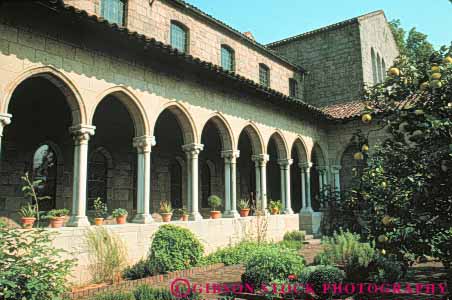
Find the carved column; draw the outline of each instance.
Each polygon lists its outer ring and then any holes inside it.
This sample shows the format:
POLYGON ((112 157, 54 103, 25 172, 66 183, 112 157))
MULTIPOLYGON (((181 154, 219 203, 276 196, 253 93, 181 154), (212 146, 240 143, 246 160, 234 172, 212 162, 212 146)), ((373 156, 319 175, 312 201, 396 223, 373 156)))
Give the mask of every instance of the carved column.
POLYGON ((137 150, 137 213, 132 222, 134 223, 147 224, 153 221, 152 217, 150 213, 150 203, 151 185, 150 181, 151 173, 151 147, 155 145, 155 137, 151 136, 141 136, 133 139, 133 145, 137 150))
POLYGON ((239 156, 239 151, 228 150, 221 153, 225 161, 225 211, 224 216, 230 218, 238 218, 239 214, 237 211, 237 203, 236 180, 236 160, 239 156))
POLYGON ((333 165, 331 169, 332 174, 334 182, 334 188, 336 192, 340 192, 340 174, 341 166, 339 165, 333 165))
POLYGON ((70 128, 70 131, 73 136, 74 142, 74 158, 73 181, 73 205, 70 218, 68 222, 68 226, 79 227, 86 226, 90 226, 86 213, 87 185, 87 176, 88 154, 88 144, 90 136, 94 135, 95 127, 87 125, 78 125, 70 128))
POLYGON ((12 115, 10 114, 0 113, 0 167, 1 167, 2 149, 2 143, 3 131, 4 127, 5 127, 11 123, 11 121, 12 115))
POLYGON ((187 157, 188 173, 189 194, 187 198, 190 204, 190 220, 200 220, 203 218, 199 212, 198 183, 198 161, 199 153, 203 150, 204 146, 203 144, 196 144, 194 143, 192 144, 183 145, 183 150, 186 154, 187 157))
POLYGON ((261 210, 266 213, 267 211, 267 195, 266 188, 267 190, 266 177, 266 167, 267 163, 269 160, 269 155, 265 154, 261 154, 259 155, 254 155, 252 158, 256 165, 256 178, 256 185, 259 186, 260 198, 256 198, 260 201, 261 206, 261 210), (257 182, 257 178, 258 178, 257 174, 259 174, 259 182, 257 182))
POLYGON ((292 165, 293 161, 292 159, 285 159, 287 160, 282 160, 278 161, 279 166, 280 164, 281 174, 281 194, 283 195, 284 211, 285 214, 293 214, 293 211, 291 207, 291 203, 290 178, 290 166, 292 165))
POLYGON ((310 171, 313 165, 312 163, 303 163, 299 164, 300 169, 301 167, 302 173, 302 180, 304 177, 304 185, 305 189, 303 189, 303 195, 305 199, 306 204, 305 208, 302 208, 302 211, 309 212, 313 212, 312 206, 311 193, 311 180, 310 171))

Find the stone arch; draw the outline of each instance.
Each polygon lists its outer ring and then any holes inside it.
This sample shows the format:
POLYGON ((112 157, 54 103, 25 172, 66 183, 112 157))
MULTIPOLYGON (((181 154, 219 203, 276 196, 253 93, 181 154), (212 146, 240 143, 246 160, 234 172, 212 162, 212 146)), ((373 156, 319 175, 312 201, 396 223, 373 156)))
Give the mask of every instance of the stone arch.
POLYGON ((138 137, 148 135, 150 135, 150 128, 148 124, 148 119, 145 110, 141 104, 138 98, 130 91, 126 88, 122 86, 116 86, 103 91, 96 99, 96 104, 94 108, 91 113, 89 120, 89 124, 92 124, 96 109, 103 100, 108 96, 113 96, 120 100, 122 104, 126 107, 128 111, 130 116, 134 123, 135 136, 138 137))
POLYGON ((263 147, 263 141, 262 136, 260 132, 254 123, 251 122, 249 123, 243 127, 240 133, 245 132, 250 139, 252 148, 252 151, 253 155, 258 155, 266 153, 266 152, 263 147))
POLYGON ((94 153, 99 152, 106 158, 108 167, 109 169, 113 169, 114 168, 114 164, 112 155, 111 154, 105 147, 101 146, 99 146, 90 152, 89 157, 91 157, 94 153))
POLYGON ((236 149, 235 141, 233 139, 232 129, 227 121, 223 116, 223 115, 217 112, 208 117, 208 118, 202 127, 201 134, 202 136, 202 132, 209 121, 212 121, 215 125, 219 132, 222 149, 223 151, 232 150, 236 149))
POLYGON ((299 160, 301 161, 299 162, 307 163, 308 161, 307 147, 305 142, 302 137, 298 136, 295 140, 292 147, 296 152, 299 160))
POLYGON ((157 121, 159 117, 165 110, 169 110, 170 112, 174 114, 182 132, 183 138, 183 144, 199 143, 199 139, 197 134, 194 134, 197 132, 194 120, 188 110, 182 104, 175 102, 170 102, 163 106, 153 123, 153 133, 155 130, 155 126, 157 121))
POLYGON ((310 162, 311 160, 311 163, 314 158, 318 160, 317 161, 318 166, 325 166, 326 164, 326 155, 325 155, 323 150, 320 146, 319 143, 315 142, 311 152, 311 157, 310 162))
POLYGON ((287 159, 290 157, 288 148, 287 143, 281 131, 277 130, 270 136, 267 146, 270 142, 273 139, 276 145, 277 155, 277 159, 280 160, 287 159))
POLYGON ((28 69, 23 72, 6 87, 7 92, 2 102, 1 111, 7 113, 10 102, 13 95, 19 85, 28 79, 39 77, 47 79, 58 88, 59 88, 65 97, 68 104, 71 110, 72 120, 72 125, 87 124, 87 116, 85 107, 81 96, 72 80, 66 75, 55 68, 50 66, 46 66, 44 67, 36 67, 28 69))

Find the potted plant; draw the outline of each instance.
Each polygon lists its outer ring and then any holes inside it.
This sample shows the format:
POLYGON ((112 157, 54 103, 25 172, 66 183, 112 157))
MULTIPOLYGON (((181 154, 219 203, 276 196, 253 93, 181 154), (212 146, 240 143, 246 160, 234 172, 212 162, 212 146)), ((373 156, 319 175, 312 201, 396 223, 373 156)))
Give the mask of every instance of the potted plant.
POLYGON ((250 205, 249 200, 243 199, 241 199, 238 204, 239 212, 241 217, 247 217, 249 215, 250 209, 250 205))
POLYGON ((62 227, 66 218, 69 214, 69 210, 65 208, 63 209, 54 209, 49 211, 45 216, 46 219, 49 219, 50 227, 53 228, 58 228, 62 227))
POLYGON ((269 203, 269 209, 272 215, 274 215, 279 214, 282 208, 282 204, 281 201, 277 200, 271 200, 269 203))
POLYGON ((162 217, 163 222, 170 222, 171 220, 172 215, 173 211, 172 206, 170 201, 165 200, 160 202, 160 213, 162 217))
POLYGON ((19 213, 21 216, 21 221, 24 228, 32 228, 36 219, 36 211, 35 207, 30 204, 27 204, 27 206, 23 206, 19 211, 19 213))
POLYGON ((218 210, 222 203, 222 199, 218 196, 214 195, 211 195, 208 199, 209 206, 211 207, 210 215, 212 219, 217 219, 221 217, 221 211, 218 210))
POLYGON ((188 221, 189 219, 189 213, 187 209, 186 208, 182 208, 178 210, 181 216, 180 220, 183 221, 188 221))
POLYGON ((94 204, 93 205, 95 212, 95 225, 99 226, 103 224, 104 219, 107 213, 107 208, 108 210, 106 203, 105 204, 99 196, 98 198, 94 200, 94 204))
POLYGON ((118 208, 114 210, 113 209, 112 215, 115 219, 116 217, 116 223, 119 224, 125 224, 126 222, 127 217, 128 213, 127 210, 126 210, 122 208, 118 208))

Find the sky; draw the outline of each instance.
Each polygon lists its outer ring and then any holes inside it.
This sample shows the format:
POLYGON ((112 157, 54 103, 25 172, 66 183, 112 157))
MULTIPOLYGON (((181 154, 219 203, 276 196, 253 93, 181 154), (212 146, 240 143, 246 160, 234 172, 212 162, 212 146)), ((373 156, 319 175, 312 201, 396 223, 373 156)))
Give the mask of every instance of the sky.
POLYGON ((402 26, 408 30, 415 26, 418 31, 427 34, 431 43, 437 48, 442 45, 449 45, 452 40, 452 5, 449 0, 185 0, 241 32, 251 31, 258 42, 265 44, 292 36, 321 27, 332 24, 380 9, 384 10, 388 20, 400 19, 402 26))

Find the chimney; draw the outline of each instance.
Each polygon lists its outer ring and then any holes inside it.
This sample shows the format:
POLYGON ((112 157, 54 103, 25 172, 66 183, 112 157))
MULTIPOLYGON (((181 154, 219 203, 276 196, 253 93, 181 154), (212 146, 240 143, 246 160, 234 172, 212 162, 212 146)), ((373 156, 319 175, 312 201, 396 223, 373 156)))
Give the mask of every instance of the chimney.
POLYGON ((253 35, 250 31, 246 31, 248 32, 244 32, 243 34, 250 39, 254 41, 255 41, 255 39, 253 35))

